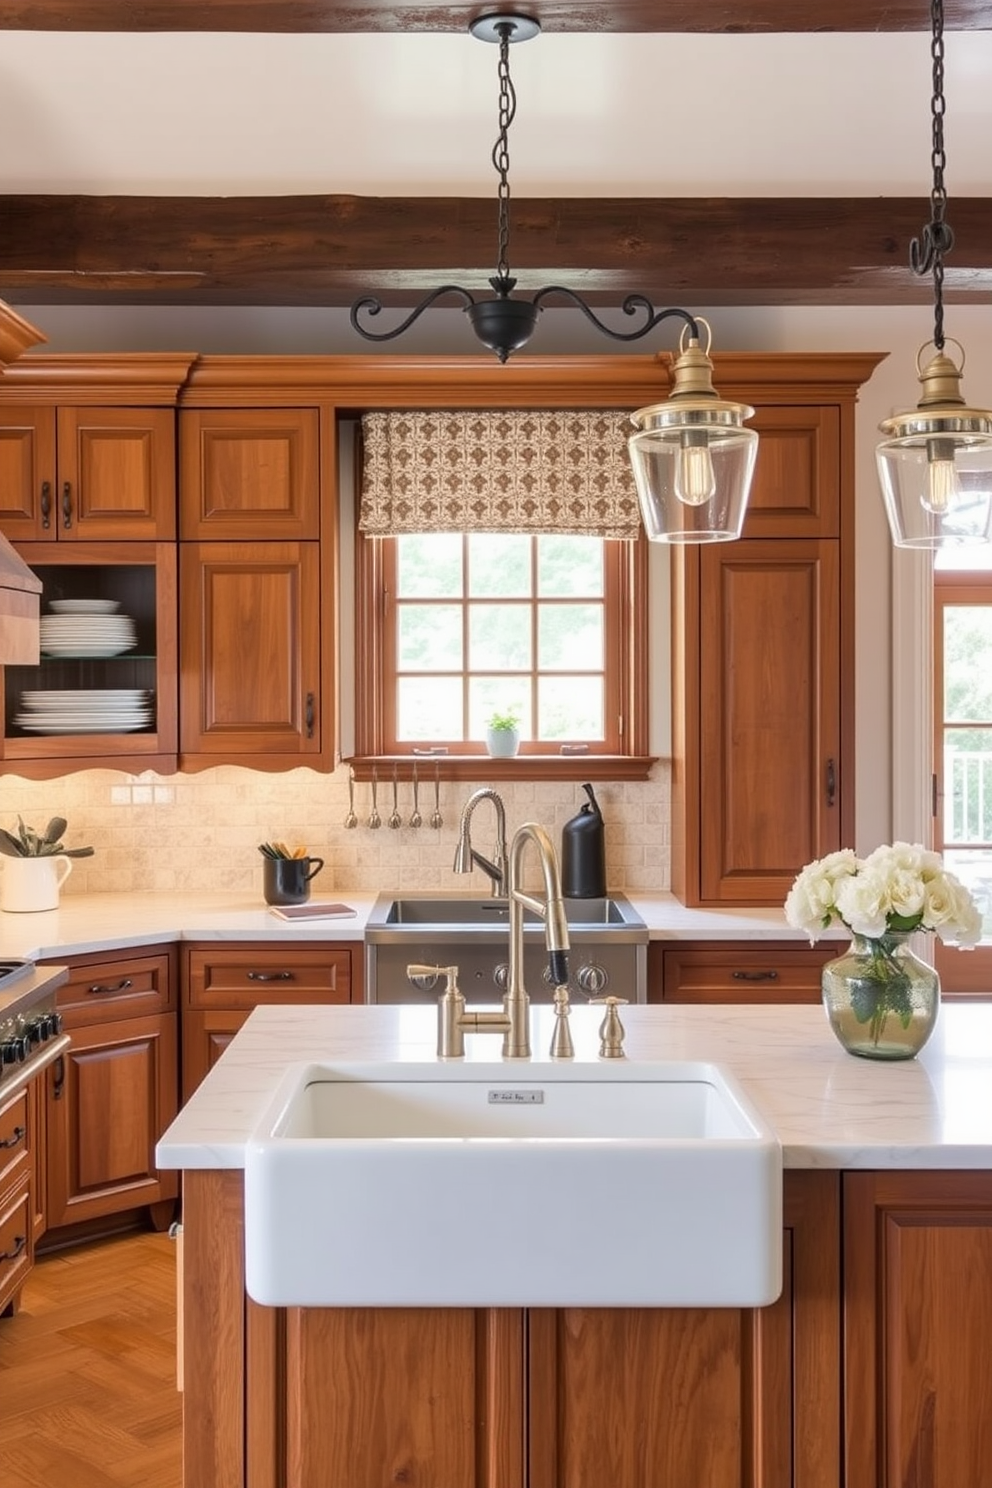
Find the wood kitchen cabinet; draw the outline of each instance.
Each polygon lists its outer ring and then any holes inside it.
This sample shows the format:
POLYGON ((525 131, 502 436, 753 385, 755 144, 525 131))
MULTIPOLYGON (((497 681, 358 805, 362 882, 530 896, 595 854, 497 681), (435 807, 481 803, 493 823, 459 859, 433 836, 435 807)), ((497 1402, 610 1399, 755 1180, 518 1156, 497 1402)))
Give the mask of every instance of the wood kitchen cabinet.
POLYGON ((59 543, 174 540, 176 533, 176 404, 194 357, 185 353, 142 353, 26 355, 5 370, 0 392, 0 528, 11 541, 59 543))
POLYGON ((830 943, 811 946, 796 942, 680 942, 676 944, 654 941, 648 947, 648 1002, 715 1004, 821 1002, 821 974, 823 963, 839 954, 840 946, 830 943))
POLYGON ((8 1094, 0 1093, 0 1315, 16 1310, 20 1291, 33 1264, 35 1245, 35 1187, 34 1152, 37 1129, 35 1123, 35 1081, 30 1081, 8 1094))
POLYGON ((230 762, 263 769, 283 769, 296 765, 328 765, 333 709, 329 706, 331 661, 323 631, 326 606, 318 543, 181 543, 180 549, 180 766, 195 769, 230 762))
POLYGON ((134 621, 136 645, 107 657, 43 653, 37 665, 3 667, 3 717, 0 732, 0 759, 30 778, 47 778, 71 770, 110 766, 135 771, 154 768, 166 773, 175 769, 178 743, 176 618, 177 602, 176 545, 172 543, 77 543, 62 549, 39 543, 18 543, 18 552, 42 581, 42 614, 53 599, 116 601, 118 614, 134 621), (49 726, 47 713, 33 716, 24 724, 23 692, 103 691, 123 689, 146 693, 154 711, 150 721, 128 730, 79 732, 49 726))
MULTIPOLYGON (((283 1481, 295 1488, 348 1488, 375 1481, 415 1481, 423 1488, 518 1488, 526 1481, 548 1488, 626 1488, 704 1483, 710 1488, 835 1488, 840 1479, 839 1179, 835 1173, 786 1174, 783 1297, 757 1312, 728 1309, 267 1309, 244 1299, 242 1173, 188 1172, 184 1188, 185 1386, 197 1407, 185 1415, 184 1463, 187 1477, 223 1488, 243 1488, 248 1481, 283 1481)), ((623 1262, 604 1250, 604 1266, 623 1262)))
POLYGON ((145 951, 71 959, 69 981, 58 992, 58 1008, 72 1043, 47 1071, 46 1104, 47 1174, 47 1244, 58 1238, 52 1231, 146 1207, 159 1227, 168 1223, 178 1191, 178 1174, 154 1168, 155 1143, 179 1109, 177 951, 169 946, 145 951))
MULTIPOLYGON (((817 382, 816 359, 810 359, 807 382, 796 368, 793 397, 759 405, 753 423, 761 436, 753 490, 741 542, 681 549, 673 554, 673 890, 689 905, 780 905, 804 864, 854 840, 854 408, 857 391, 879 358, 851 356, 830 383, 817 382)), ((723 394, 754 402, 744 385, 723 394)))
POLYGON ((337 943, 318 942, 280 945, 247 942, 229 946, 191 943, 184 948, 182 1027, 183 1100, 188 1099, 256 1006, 264 1004, 346 1004, 363 998, 363 947, 361 941, 337 943))
POLYGON ((192 409, 180 412, 180 536, 185 540, 318 540, 321 514, 318 411, 313 408, 260 409, 192 409))
POLYGON ((844 1175, 845 1362, 845 1486, 854 1488, 992 1488, 992 1172, 871 1172, 844 1175))

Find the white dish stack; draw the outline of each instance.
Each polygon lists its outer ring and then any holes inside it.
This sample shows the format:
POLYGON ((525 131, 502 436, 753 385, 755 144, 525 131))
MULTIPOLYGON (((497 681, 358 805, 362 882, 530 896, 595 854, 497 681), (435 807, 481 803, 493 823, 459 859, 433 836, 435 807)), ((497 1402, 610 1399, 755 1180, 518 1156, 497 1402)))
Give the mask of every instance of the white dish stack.
POLYGON ((26 731, 42 734, 99 733, 131 732, 146 728, 154 722, 154 700, 152 691, 138 689, 25 690, 20 696, 21 711, 16 714, 14 722, 26 731))
POLYGON ((43 615, 40 621, 40 648, 45 656, 59 658, 102 658, 115 656, 133 648, 138 643, 134 619, 114 613, 119 609, 119 602, 110 600, 53 600, 49 606, 54 613, 43 615))

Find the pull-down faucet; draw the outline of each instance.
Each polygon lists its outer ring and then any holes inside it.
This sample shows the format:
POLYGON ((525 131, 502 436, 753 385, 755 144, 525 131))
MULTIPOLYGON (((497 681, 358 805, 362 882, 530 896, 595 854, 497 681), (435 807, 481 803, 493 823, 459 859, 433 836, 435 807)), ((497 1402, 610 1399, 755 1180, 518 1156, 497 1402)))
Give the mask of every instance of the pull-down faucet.
MULTIPOLYGON (((545 939, 549 957, 549 979, 554 986, 555 1028, 550 1051, 552 1058, 571 1058, 574 1052, 568 1026, 567 955, 569 940, 557 855, 547 831, 535 823, 526 823, 516 831, 508 855, 508 887, 510 932, 508 977, 502 1010, 468 1010, 457 984, 457 966, 444 967, 413 965, 407 967, 409 977, 441 972, 446 977, 446 989, 438 1003, 438 1055, 447 1059, 464 1056, 464 1033, 503 1033, 502 1054, 504 1058, 529 1058, 531 1053, 529 1030, 529 998, 523 981, 523 912, 526 907, 545 921, 545 939), (528 894, 518 886, 522 857, 528 843, 533 843, 539 855, 544 885, 544 900, 528 894)), ((495 792, 479 791, 476 796, 495 796, 495 792)))
POLYGON ((453 867, 454 873, 465 874, 471 872, 473 866, 479 866, 491 879, 491 896, 496 897, 507 897, 508 892, 506 867, 507 857, 505 809, 501 796, 491 787, 481 787, 470 796, 462 810, 459 822, 459 835, 453 867), (471 840, 471 819, 477 805, 484 799, 492 800, 495 809, 497 826, 497 839, 492 861, 473 848, 471 840))
MULTIPOLYGON (((546 945, 549 953, 549 978, 555 989, 556 1006, 559 1012, 558 1025, 567 1040, 567 1026, 562 1015, 567 1012, 567 956, 569 940, 557 855, 546 829, 535 823, 525 823, 516 832, 510 847, 508 865, 509 926, 510 934, 508 981, 503 1003, 511 1025, 504 1035, 503 1052, 505 1057, 530 1057, 529 1026, 529 998, 523 981, 523 910, 527 908, 544 920, 546 945), (528 843, 532 843, 538 852, 544 884, 544 900, 537 899, 519 887, 522 858, 528 843)), ((563 1047, 551 1052, 566 1056, 572 1051, 563 1047)))

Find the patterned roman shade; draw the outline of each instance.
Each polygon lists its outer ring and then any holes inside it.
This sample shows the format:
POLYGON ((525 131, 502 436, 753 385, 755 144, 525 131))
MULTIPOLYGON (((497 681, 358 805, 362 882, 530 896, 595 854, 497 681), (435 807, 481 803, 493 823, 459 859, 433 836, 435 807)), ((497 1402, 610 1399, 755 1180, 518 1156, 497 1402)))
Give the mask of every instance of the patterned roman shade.
POLYGON ((627 454, 628 417, 621 411, 380 411, 363 415, 363 460, 360 529, 370 535, 450 531, 561 532, 625 539, 637 538, 640 523, 636 492, 627 454))

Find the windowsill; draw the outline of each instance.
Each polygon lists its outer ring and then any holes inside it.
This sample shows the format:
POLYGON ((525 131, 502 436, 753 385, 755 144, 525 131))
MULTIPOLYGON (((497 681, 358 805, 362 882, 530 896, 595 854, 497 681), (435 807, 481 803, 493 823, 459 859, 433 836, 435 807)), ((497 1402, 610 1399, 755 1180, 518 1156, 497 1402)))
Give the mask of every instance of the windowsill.
POLYGON ((411 780, 415 766, 421 779, 438 778, 444 780, 473 781, 547 781, 647 780, 657 756, 551 755, 520 755, 508 758, 484 755, 424 755, 414 758, 408 755, 354 756, 343 761, 352 767, 356 781, 371 781, 374 769, 379 780, 391 779, 395 767, 398 780, 411 780))

